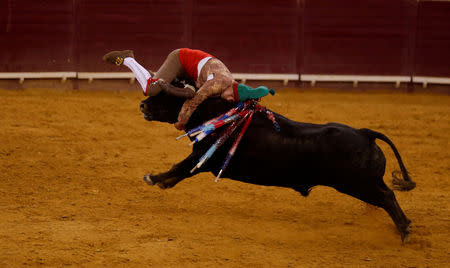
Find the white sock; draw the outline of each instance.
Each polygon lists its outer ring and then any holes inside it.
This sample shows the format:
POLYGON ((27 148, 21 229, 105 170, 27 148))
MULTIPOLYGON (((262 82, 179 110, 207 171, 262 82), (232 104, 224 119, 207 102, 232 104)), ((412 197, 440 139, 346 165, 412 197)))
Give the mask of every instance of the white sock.
POLYGON ((140 84, 145 95, 147 85, 147 81, 151 76, 149 72, 137 62, 134 58, 128 57, 126 59, 125 57, 123 64, 129 68, 134 74, 136 78, 140 84))

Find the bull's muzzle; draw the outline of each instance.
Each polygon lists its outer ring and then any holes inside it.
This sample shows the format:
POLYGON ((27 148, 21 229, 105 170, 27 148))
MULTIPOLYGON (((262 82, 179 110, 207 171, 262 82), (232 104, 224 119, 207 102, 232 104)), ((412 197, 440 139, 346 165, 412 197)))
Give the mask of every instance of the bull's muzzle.
POLYGON ((148 113, 147 106, 145 103, 141 102, 140 105, 140 110, 143 115, 144 118, 149 121, 152 121, 153 119, 151 115, 151 114, 148 113))

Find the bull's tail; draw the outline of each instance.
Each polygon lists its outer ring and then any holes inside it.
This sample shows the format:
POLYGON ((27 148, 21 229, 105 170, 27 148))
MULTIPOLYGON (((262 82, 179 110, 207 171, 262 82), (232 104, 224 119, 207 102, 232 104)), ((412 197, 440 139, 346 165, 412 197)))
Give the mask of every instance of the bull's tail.
POLYGON ((393 151, 398 161, 403 179, 399 178, 399 171, 393 171, 392 174, 393 178, 392 182, 395 190, 407 191, 411 190, 415 188, 416 184, 410 177, 404 165, 400 155, 397 149, 393 143, 388 137, 383 134, 369 129, 364 128, 359 130, 372 139, 379 139, 389 144, 393 151))

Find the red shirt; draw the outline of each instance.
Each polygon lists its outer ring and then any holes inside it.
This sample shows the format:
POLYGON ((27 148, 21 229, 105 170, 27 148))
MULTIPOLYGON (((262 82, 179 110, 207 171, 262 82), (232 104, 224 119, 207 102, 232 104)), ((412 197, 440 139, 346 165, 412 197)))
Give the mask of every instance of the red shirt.
POLYGON ((207 53, 200 50, 195 50, 187 48, 181 48, 179 51, 179 59, 181 64, 185 70, 187 74, 191 77, 196 81, 198 77, 198 73, 197 67, 200 60, 207 57, 213 57, 213 56, 207 53))

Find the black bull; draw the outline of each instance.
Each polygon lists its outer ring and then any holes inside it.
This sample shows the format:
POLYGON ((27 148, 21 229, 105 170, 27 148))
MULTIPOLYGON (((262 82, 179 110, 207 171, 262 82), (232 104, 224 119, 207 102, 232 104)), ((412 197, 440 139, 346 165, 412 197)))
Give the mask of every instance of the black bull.
MULTIPOLYGON (((256 112, 252 121, 227 169, 223 172, 222 177, 253 184, 291 188, 307 196, 311 188, 317 185, 328 186, 375 206, 381 207, 390 215, 401 235, 403 241, 408 240, 411 221, 405 215, 396 200, 394 193, 383 181, 386 161, 384 154, 375 142, 375 138, 382 140, 390 145, 399 163, 403 179, 399 179, 394 176, 393 185, 400 190, 412 190, 416 185, 410 178, 398 152, 393 143, 383 134, 367 129, 355 129, 342 124, 330 123, 323 125, 295 122, 274 112, 276 119, 281 128, 281 132, 276 132, 271 121, 262 112, 256 112)), ((192 153, 180 163, 174 165, 169 171, 158 174, 149 174, 144 176, 144 180, 151 185, 157 185, 164 189, 172 187, 182 180, 201 172, 211 172, 217 176, 233 140, 233 136, 200 168, 191 173, 191 169, 196 165, 199 159, 209 148, 218 137, 211 135, 202 141, 194 145, 192 153)), ((162 92, 156 96, 150 97, 141 102, 140 109, 146 119, 170 123, 175 123, 184 99, 170 96, 162 92)), ((192 128, 231 109, 234 105, 218 98, 211 98, 202 103, 193 114, 185 129, 192 128)))

